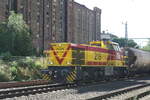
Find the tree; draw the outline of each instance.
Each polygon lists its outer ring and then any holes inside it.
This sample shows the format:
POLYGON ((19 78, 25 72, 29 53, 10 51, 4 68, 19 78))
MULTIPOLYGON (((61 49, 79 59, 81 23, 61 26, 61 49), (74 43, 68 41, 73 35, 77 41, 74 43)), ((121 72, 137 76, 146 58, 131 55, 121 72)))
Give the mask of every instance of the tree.
POLYGON ((4 23, 4 22, 0 24, 0 53, 7 52, 11 50, 12 48, 12 41, 11 43, 12 39, 12 31, 11 33, 8 27, 7 28, 7 23, 4 23))
MULTIPOLYGON (((124 38, 114 38, 112 41, 119 43, 120 47, 125 47, 126 39, 124 38)), ((127 43, 128 43, 127 46, 129 47, 133 47, 137 46, 137 43, 132 40, 128 40, 127 43)))
POLYGON ((128 40, 128 47, 139 47, 137 43, 135 42, 133 41, 135 40, 128 40))
POLYGON ((33 52, 32 42, 31 38, 31 34, 29 30, 29 28, 23 19, 23 16, 21 14, 17 14, 13 12, 11 12, 9 18, 7 19, 9 20, 0 24, 0 44, 1 50, 0 48, 0 53, 9 52, 13 55, 16 56, 27 56, 32 54, 33 52))

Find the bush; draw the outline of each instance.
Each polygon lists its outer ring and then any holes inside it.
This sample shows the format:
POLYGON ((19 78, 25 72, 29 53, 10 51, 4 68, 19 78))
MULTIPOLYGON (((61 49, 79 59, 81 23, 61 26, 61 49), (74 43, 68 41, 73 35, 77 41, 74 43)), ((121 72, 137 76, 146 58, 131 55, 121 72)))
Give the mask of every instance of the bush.
POLYGON ((0 82, 8 82, 9 80, 9 79, 4 73, 0 73, 0 82))
POLYGON ((1 54, 2 58, 2 60, 6 61, 10 61, 12 56, 10 52, 6 52, 1 54))
MULTIPOLYGON (((40 63, 39 59, 35 58, 27 57, 22 59, 16 60, 10 60, 8 61, 7 59, 7 62, 5 62, 2 60, 0 60, 0 66, 1 64, 0 71, 0 82, 15 81, 25 81, 32 80, 41 79, 41 75, 40 70, 42 67, 42 63, 40 63)), ((7 53, 6 54, 2 54, 2 55, 6 55, 7 53)))
POLYGON ((0 82, 5 82, 9 81, 13 79, 12 76, 11 71, 10 71, 8 66, 4 64, 1 64, 0 71, 0 82))

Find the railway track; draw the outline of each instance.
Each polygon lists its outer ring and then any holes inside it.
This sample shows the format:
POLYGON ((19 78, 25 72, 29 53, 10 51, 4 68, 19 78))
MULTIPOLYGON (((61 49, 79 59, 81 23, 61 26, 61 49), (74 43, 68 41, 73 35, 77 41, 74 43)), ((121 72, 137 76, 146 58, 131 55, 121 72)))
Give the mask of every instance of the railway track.
MULTIPOLYGON (((91 82, 80 84, 73 83, 67 84, 49 84, 49 82, 47 81, 42 80, 38 80, 36 81, 22 82, 18 82, 0 83, 0 99, 9 98, 24 96, 33 95, 37 93, 43 93, 55 91, 60 90, 73 88, 82 87, 90 86, 95 85, 102 84, 108 82, 117 81, 119 80, 112 80, 100 82, 96 82, 90 83, 91 82)), ((124 90, 123 92, 119 91, 114 93, 105 95, 100 97, 93 98, 93 100, 97 99, 100 100, 99 98, 110 97, 112 97, 119 94, 120 92, 120 94, 130 91, 128 90, 124 90)), ((119 79, 120 81, 127 80, 132 78, 133 79, 140 77, 139 76, 135 77, 125 78, 119 79)), ((134 89, 129 89, 132 90, 134 89)))
POLYGON ((19 82, 0 82, 0 89, 12 88, 19 87, 25 87, 30 86, 43 85, 49 84, 49 82, 45 80, 35 80, 31 81, 19 82))
POLYGON ((11 88, 0 90, 0 99, 9 98, 17 97, 21 96, 25 96, 33 94, 45 92, 49 92, 63 89, 71 88, 75 86, 75 84, 50 84, 48 85, 41 85, 33 86, 23 87, 15 88, 11 88))
POLYGON ((89 99, 87 100, 146 100, 146 98, 148 98, 147 100, 150 100, 150 96, 149 98, 150 92, 150 84, 146 84, 142 85, 134 87, 121 90, 116 91, 106 94, 96 97, 89 99))

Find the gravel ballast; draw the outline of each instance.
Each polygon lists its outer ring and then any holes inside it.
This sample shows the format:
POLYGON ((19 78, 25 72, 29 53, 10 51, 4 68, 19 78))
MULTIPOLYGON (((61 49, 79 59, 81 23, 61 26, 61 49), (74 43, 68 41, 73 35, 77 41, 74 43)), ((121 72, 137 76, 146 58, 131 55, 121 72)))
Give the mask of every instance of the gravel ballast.
POLYGON ((146 78, 132 79, 121 81, 117 81, 104 83, 97 85, 82 87, 71 89, 59 90, 51 92, 38 94, 34 95, 24 96, 12 98, 3 99, 6 100, 83 100, 88 99, 102 95, 110 92, 120 90, 122 89, 129 88, 142 85, 143 84, 150 83, 150 77, 144 77, 146 78))

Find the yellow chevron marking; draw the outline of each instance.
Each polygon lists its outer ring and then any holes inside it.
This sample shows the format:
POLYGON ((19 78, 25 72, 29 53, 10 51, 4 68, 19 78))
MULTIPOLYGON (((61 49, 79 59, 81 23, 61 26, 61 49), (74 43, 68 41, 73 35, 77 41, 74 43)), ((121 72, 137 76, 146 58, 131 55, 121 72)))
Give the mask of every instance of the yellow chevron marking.
POLYGON ((46 80, 48 78, 47 74, 46 76, 46 80))
POLYGON ((69 76, 67 76, 66 79, 69 80, 69 76))
POLYGON ((67 78, 69 81, 72 81, 72 79, 69 74, 67 78))
POLYGON ((71 80, 67 77, 68 78, 66 78, 68 82, 71 80))
POLYGON ((45 74, 44 76, 43 74, 43 79, 46 80, 51 80, 51 77, 49 75, 45 74))
POLYGON ((46 77, 46 75, 44 75, 43 79, 47 78, 46 77))
POLYGON ((72 76, 76 77, 76 73, 72 72, 71 75, 74 75, 72 76))
POLYGON ((71 73, 70 74, 70 78, 71 76, 72 80, 75 80, 76 76, 75 78, 75 74, 71 73))
POLYGON ((68 82, 71 81, 69 77, 67 77, 67 80, 68 82))
POLYGON ((71 73, 70 76, 71 76, 74 81, 75 79, 75 74, 71 73))
POLYGON ((70 76, 72 79, 73 82, 74 78, 71 74, 70 76))
POLYGON ((70 81, 73 81, 73 79, 69 74, 70 81))
POLYGON ((49 80, 49 77, 47 77, 46 80, 49 80))
POLYGON ((42 76, 44 80, 48 80, 48 76, 49 77, 47 74, 43 74, 42 76))
POLYGON ((75 70, 73 71, 69 74, 68 75, 68 76, 66 77, 67 81, 71 82, 69 81, 74 81, 76 78, 77 71, 75 70))

